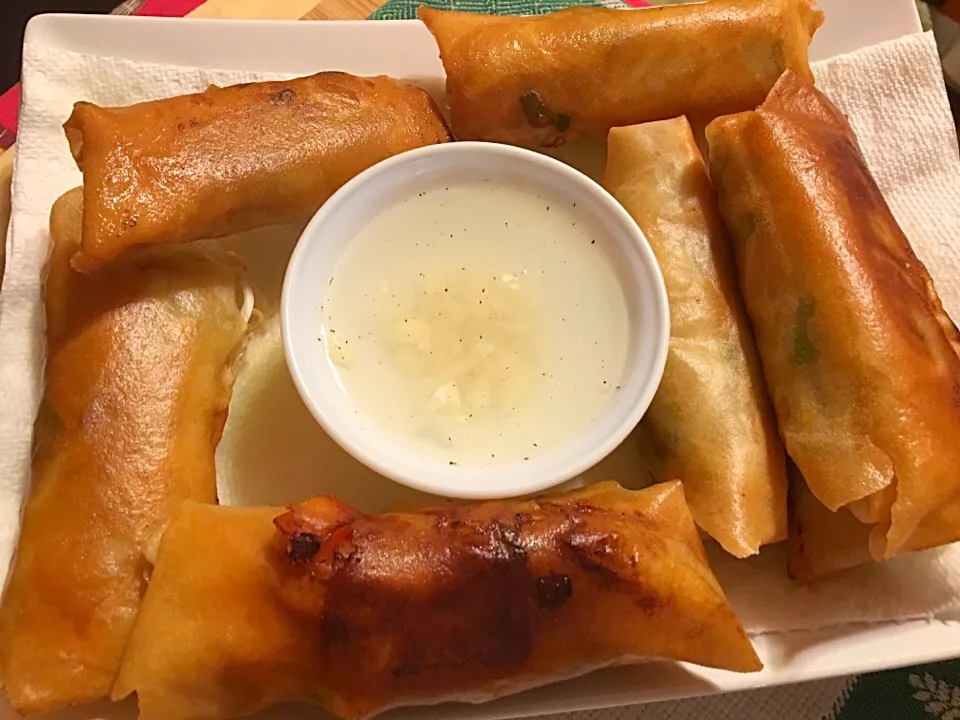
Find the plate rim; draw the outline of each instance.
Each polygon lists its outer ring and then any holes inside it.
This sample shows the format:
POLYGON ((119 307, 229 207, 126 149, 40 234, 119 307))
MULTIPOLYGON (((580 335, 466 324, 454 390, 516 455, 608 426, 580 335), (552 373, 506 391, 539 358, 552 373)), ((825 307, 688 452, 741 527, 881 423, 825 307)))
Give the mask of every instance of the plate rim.
MULTIPOLYGON (((762 688, 843 676, 943 660, 960 655, 960 618, 944 617, 908 621, 836 626, 819 630, 764 633, 752 637, 768 667, 759 673, 746 676, 663 660, 639 667, 633 677, 619 689, 603 688, 608 677, 631 675, 629 670, 602 671, 575 680, 554 684, 480 705, 450 704, 432 708, 420 706, 390 712, 389 718, 457 717, 466 720, 486 720, 617 707, 703 695, 762 688), (658 676, 674 678, 665 684, 655 685, 658 676), (779 662, 793 651, 790 664, 779 662), (587 689, 592 683, 601 689, 596 693, 587 689), (637 682, 640 677, 653 679, 653 683, 637 682)), ((104 36, 129 39, 121 47, 135 42, 172 65, 192 65, 196 62, 177 62, 177 47, 184 47, 193 39, 211 33, 243 38, 266 32, 283 34, 296 43, 304 38, 327 40, 325 51, 310 59, 315 69, 324 64, 321 56, 355 44, 358 32, 369 47, 384 40, 412 52, 411 66, 441 68, 436 48, 426 29, 416 20, 311 21, 154 18, 51 13, 35 16, 27 25, 23 42, 78 52, 104 36), (165 39, 144 42, 151 34, 165 39)), ((900 19, 888 40, 921 31, 920 22, 912 0, 882 0, 900 19), (913 10, 910 21, 907 5, 913 10)), ((205 65, 222 69, 253 69, 295 73, 307 71, 303 62, 280 71, 259 64, 254 68, 227 64, 205 65)), ((881 0, 832 0, 870 8, 874 14, 881 0)), ((389 61, 381 54, 368 63, 372 67, 389 61)), ((397 72, 398 77, 422 76, 421 72, 397 72)), ((130 57, 111 53, 109 44, 101 54, 130 57)))

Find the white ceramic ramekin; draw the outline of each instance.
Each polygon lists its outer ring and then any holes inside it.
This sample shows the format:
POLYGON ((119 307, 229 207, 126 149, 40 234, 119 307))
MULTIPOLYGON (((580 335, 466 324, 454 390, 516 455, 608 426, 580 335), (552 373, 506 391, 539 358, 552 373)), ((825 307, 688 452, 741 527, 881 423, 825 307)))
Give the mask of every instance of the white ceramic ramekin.
POLYGON ((669 310, 664 282, 652 250, 633 219, 602 187, 573 168, 539 153, 499 144, 462 142, 437 145, 404 153, 380 163, 350 181, 325 203, 305 228, 287 268, 282 294, 281 330, 288 366, 303 401, 328 434, 354 457, 382 475, 420 490, 451 498, 492 498, 518 496, 540 491, 577 476, 607 456, 636 425, 649 405, 662 377, 669 338, 669 310), (529 461, 491 466, 462 466, 420 457, 377 430, 343 392, 318 340, 322 303, 343 250, 375 214, 419 189, 482 180, 523 185, 570 208, 573 202, 580 222, 591 223, 614 268, 627 303, 631 334, 621 387, 595 421, 584 428, 578 436, 529 461))

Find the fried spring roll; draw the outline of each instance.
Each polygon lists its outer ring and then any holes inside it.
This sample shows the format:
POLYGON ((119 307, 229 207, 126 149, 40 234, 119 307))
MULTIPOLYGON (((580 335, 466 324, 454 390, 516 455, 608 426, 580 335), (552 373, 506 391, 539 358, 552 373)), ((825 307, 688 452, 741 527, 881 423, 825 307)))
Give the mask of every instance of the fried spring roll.
MULTIPOLYGON (((798 471, 790 477, 790 523, 788 549, 788 575, 799 582, 808 583, 826 575, 872 561, 870 539, 874 525, 859 520, 850 507, 843 507, 834 512, 827 509, 810 491, 798 471)), ((955 500, 924 516, 906 543, 897 554, 909 553, 960 541, 960 500, 955 500)))
POLYGON ((809 583, 823 576, 872 561, 869 549, 870 525, 862 523, 844 506, 833 513, 813 495, 801 475, 791 463, 789 474, 790 497, 789 504, 789 539, 787 545, 787 570, 790 578, 803 583, 809 583))
POLYGON ((105 108, 79 101, 64 127, 73 154, 84 176, 84 208, 82 245, 72 264, 84 272, 99 267, 130 247, 225 236, 260 226, 284 223, 308 217, 346 181, 385 158, 412 149, 449 140, 449 133, 435 104, 423 90, 387 77, 362 78, 338 72, 327 72, 287 81, 243 84, 118 108, 105 108))
POLYGON ((144 547, 184 499, 216 502, 214 450, 224 423, 232 380, 229 365, 247 329, 237 301, 237 269, 182 248, 140 255, 87 277, 71 271, 68 263, 78 244, 81 198, 79 188, 59 198, 50 216, 54 246, 46 283, 47 355, 44 395, 35 426, 31 489, 25 506, 16 554, 0 607, 0 682, 18 713, 33 713, 108 696, 146 584, 144 547))
POLYGON ((479 702, 602 667, 657 658, 679 659, 739 671, 756 671, 762 666, 710 569, 679 483, 673 482, 633 493, 609 482, 554 497, 429 509, 414 513, 365 517, 328 496, 307 501, 285 512, 207 507, 186 503, 162 540, 153 576, 114 691, 115 699, 137 691, 143 720, 217 719, 247 714, 283 700, 309 700, 344 718, 363 718, 396 706, 452 700, 479 702))
POLYGON ((808 44, 823 18, 809 0, 714 0, 710 2, 628 11, 577 6, 541 16, 489 16, 419 7, 419 16, 436 38, 446 72, 454 135, 461 140, 484 140, 550 148, 580 135, 604 139, 610 128, 685 115, 704 123, 720 115, 750 109, 760 103, 782 73, 789 68, 809 77, 808 44))
POLYGON ((187 501, 162 537, 151 581, 112 693, 117 700, 137 690, 141 719, 206 720, 238 718, 285 701, 323 701, 322 684, 317 678, 322 665, 315 627, 309 615, 303 616, 283 598, 284 585, 291 580, 283 544, 272 521, 283 512, 283 508, 245 508, 203 505, 187 501))
POLYGON ((723 230, 713 189, 689 124, 684 117, 611 130, 608 137, 608 157, 603 184, 635 219, 653 248, 666 283, 671 313, 671 340, 663 380, 637 434, 644 462, 658 482, 680 477, 696 523, 729 552, 739 558, 758 553, 761 545, 785 539, 787 530, 785 460, 745 310, 738 290, 733 257, 723 230))
POLYGON ((834 512, 844 508, 859 521, 871 526, 869 555, 880 561, 919 546, 953 541, 960 537, 960 526, 943 520, 945 509, 960 498, 960 357, 960 335, 941 305, 928 272, 915 255, 868 170, 851 127, 844 116, 804 78, 787 72, 759 110, 716 120, 707 129, 713 180, 719 191, 723 216, 733 237, 742 290, 785 445, 815 499, 834 512))

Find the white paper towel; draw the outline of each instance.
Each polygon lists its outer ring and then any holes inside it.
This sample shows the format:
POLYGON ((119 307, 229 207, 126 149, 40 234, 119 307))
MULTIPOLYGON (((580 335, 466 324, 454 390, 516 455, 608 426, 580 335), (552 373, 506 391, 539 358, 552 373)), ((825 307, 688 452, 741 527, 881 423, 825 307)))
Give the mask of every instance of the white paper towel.
MULTIPOLYGON (((19 509, 27 482, 32 421, 38 402, 42 355, 41 270, 48 250, 48 212, 56 196, 81 182, 60 128, 75 100, 84 99, 105 105, 124 104, 202 89, 211 83, 224 84, 280 77, 269 74, 166 66, 78 54, 28 44, 24 53, 23 90, 24 96, 13 190, 14 210, 8 242, 8 261, 0 301, 0 394, 5 408, 0 418, 0 581, 4 575, 16 536, 19 509)), ((932 37, 917 35, 822 63, 815 68, 819 85, 850 116, 875 176, 919 256, 930 268, 950 315, 960 318, 960 161, 932 37)), ((770 548, 754 559, 739 562, 715 551, 715 569, 750 632, 814 628, 856 621, 880 621, 933 616, 960 608, 960 547, 900 558, 884 566, 864 567, 809 588, 798 589, 785 578, 781 548, 770 548)), ((275 327, 268 324, 254 341, 256 350, 244 362, 218 461, 224 500, 285 501, 309 488, 314 492, 338 490, 331 476, 339 478, 345 492, 358 492, 349 462, 332 447, 330 457, 317 457, 318 429, 306 413, 299 412, 278 349, 275 327), (283 437, 282 457, 314 459, 291 486, 288 472, 276 474, 245 472, 260 457, 278 456, 278 438, 283 437), (250 425, 271 417, 283 425, 284 433, 263 433, 250 425), (238 462, 241 447, 252 462, 238 462)), ((265 229, 229 242, 247 259, 257 283, 276 299, 285 259, 296 236, 296 228, 265 229)), ((623 476, 636 475, 634 458, 627 448, 601 471, 623 476)), ((358 496, 368 507, 385 500, 374 477, 358 496)))

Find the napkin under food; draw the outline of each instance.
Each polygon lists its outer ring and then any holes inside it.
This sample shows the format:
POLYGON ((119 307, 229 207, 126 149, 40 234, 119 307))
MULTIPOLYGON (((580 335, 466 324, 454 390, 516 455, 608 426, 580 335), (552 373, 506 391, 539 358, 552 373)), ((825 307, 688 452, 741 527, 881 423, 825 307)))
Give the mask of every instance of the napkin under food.
MULTIPOLYGON (((283 77, 279 75, 148 64, 27 45, 24 53, 23 86, 24 101, 13 185, 14 209, 7 245, 8 260, 0 300, 0 522, 0 582, 15 544, 20 507, 28 481, 32 424, 39 397, 43 357, 41 272, 48 250, 48 212, 55 198, 81 182, 60 127, 77 99, 105 105, 125 104, 203 89, 211 83, 224 84, 283 77)), ((929 266, 948 313, 960 319, 960 159, 932 36, 914 35, 816 65, 817 84, 849 115, 875 177, 921 259, 929 266)), ((222 502, 237 504, 284 503, 322 492, 336 492, 365 510, 373 511, 438 501, 385 481, 351 459, 322 433, 300 402, 285 368, 275 316, 283 270, 298 233, 297 226, 263 229, 224 241, 246 260, 254 284, 262 291, 267 319, 253 337, 242 364, 217 463, 222 502)), ((852 622, 878 622, 942 616, 960 607, 960 546, 900 558, 881 566, 865 566, 807 588, 798 588, 785 578, 783 550, 774 546, 751 560, 737 561, 718 550, 711 551, 714 567, 747 629, 753 633, 818 628, 852 622)), ((612 476, 635 488, 647 482, 630 442, 589 474, 591 479, 612 476)))

